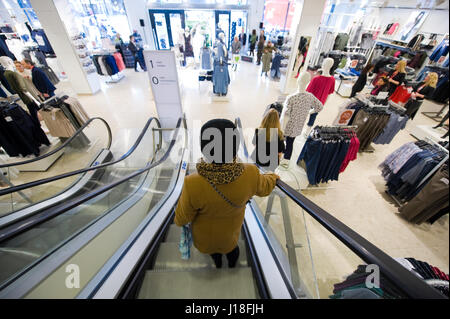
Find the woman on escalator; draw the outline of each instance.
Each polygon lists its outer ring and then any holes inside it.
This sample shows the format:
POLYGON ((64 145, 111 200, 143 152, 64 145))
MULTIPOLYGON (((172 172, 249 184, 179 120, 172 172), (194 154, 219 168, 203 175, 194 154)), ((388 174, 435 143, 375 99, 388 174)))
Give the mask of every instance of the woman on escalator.
POLYGON ((255 165, 242 163, 236 158, 240 140, 236 127, 231 121, 224 119, 215 119, 207 122, 201 129, 201 148, 203 157, 196 165, 197 173, 186 176, 181 196, 175 212, 175 225, 182 226, 191 223, 194 246, 201 252, 205 254, 210 254, 217 268, 222 268, 222 254, 226 254, 229 269, 235 267, 239 256, 238 241, 243 223, 246 203, 255 195, 260 196, 268 196, 274 188, 279 177, 272 173, 260 174, 259 170, 255 165))

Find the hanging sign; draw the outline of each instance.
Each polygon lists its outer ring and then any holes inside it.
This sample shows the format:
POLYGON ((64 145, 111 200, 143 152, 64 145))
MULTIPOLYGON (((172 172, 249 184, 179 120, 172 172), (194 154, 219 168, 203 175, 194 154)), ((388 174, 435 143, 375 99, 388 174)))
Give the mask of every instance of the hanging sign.
POLYGON ((144 50, 144 56, 148 74, 159 119, 163 128, 175 128, 179 118, 183 116, 182 102, 176 65, 175 55, 173 51, 167 51, 163 50, 159 51, 149 50, 144 50))

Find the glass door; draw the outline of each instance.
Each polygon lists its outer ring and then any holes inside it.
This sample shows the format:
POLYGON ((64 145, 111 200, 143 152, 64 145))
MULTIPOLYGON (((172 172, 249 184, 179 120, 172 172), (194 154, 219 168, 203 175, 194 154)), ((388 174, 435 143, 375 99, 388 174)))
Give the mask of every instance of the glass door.
POLYGON ((218 38, 219 33, 223 32, 225 35, 225 39, 228 50, 229 49, 231 41, 230 40, 230 24, 231 16, 230 11, 215 11, 216 19, 216 38, 218 38))
POLYGON ((180 35, 182 34, 185 25, 184 20, 184 10, 149 10, 154 39, 158 50, 170 50, 170 48, 177 44, 182 44, 180 35))

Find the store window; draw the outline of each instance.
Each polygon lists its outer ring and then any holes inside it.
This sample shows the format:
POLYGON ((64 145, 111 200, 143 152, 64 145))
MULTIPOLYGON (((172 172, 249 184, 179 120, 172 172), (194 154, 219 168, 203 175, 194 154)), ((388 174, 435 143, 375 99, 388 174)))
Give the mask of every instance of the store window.
POLYGON ((265 2, 264 15, 263 20, 266 33, 282 33, 289 32, 291 27, 296 5, 296 0, 266 0, 265 2))
POLYGON ((75 21, 78 30, 82 31, 87 39, 94 49, 103 47, 104 39, 108 39, 113 40, 114 37, 118 32, 126 42, 131 33, 130 30, 123 0, 69 0, 73 11, 78 17, 75 21))

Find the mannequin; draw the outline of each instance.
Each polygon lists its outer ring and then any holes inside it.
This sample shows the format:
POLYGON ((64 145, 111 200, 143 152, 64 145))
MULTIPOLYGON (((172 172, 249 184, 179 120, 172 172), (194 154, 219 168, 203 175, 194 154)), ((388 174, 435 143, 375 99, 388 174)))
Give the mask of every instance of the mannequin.
POLYGON ((37 115, 39 102, 37 102, 31 94, 27 90, 23 77, 16 71, 14 63, 9 57, 3 56, 0 59, 0 64, 5 68, 4 75, 9 85, 19 96, 23 102, 27 107, 32 118, 36 125, 40 126, 40 122, 37 115))
POLYGON ((195 33, 195 29, 194 27, 191 33, 188 27, 187 28, 186 26, 185 31, 183 34, 183 46, 184 62, 186 66, 186 59, 187 57, 191 57, 194 58, 193 45, 192 47, 191 40, 192 36, 193 38, 193 33, 195 33))
POLYGON ((225 44, 225 37, 224 33, 220 33, 218 40, 215 45, 214 51, 213 82, 213 92, 222 96, 226 95, 228 86, 230 82, 230 79, 228 71, 228 51, 225 44))
POLYGON ((297 92, 289 96, 286 100, 284 104, 282 117, 283 131, 286 137, 286 150, 284 154, 284 158, 281 162, 282 167, 287 167, 292 154, 293 145, 295 138, 301 134, 306 118, 310 111, 319 112, 323 109, 323 104, 312 94, 306 91, 307 86, 310 81, 311 77, 310 73, 306 72, 302 72, 299 77, 297 82, 298 86, 297 92))
MULTIPOLYGON (((329 95, 333 93, 335 88, 335 81, 334 77, 330 75, 330 70, 334 64, 334 60, 331 58, 325 58, 322 64, 322 75, 319 75, 313 78, 306 90, 306 91, 311 93, 325 105, 327 99, 329 95)), ((308 134, 314 123, 318 113, 317 112, 311 114, 307 125, 310 129, 305 132, 305 138, 308 134)))

